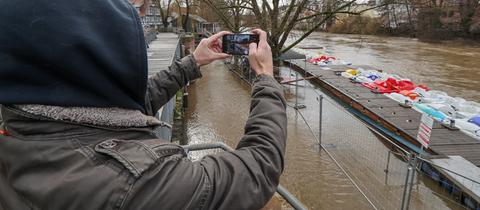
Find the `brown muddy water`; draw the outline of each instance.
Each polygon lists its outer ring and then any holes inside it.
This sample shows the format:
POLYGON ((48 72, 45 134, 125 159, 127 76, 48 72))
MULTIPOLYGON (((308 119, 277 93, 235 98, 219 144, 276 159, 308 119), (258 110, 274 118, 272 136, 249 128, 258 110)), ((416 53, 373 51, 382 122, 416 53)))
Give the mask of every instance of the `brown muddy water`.
POLYGON ((317 50, 321 54, 329 54, 341 59, 350 61, 356 65, 370 65, 384 70, 390 73, 395 73, 410 79, 415 82, 421 84, 425 84, 434 89, 446 92, 451 96, 458 96, 472 101, 480 102, 480 44, 469 44, 454 42, 432 43, 421 42, 415 39, 408 38, 388 37, 371 36, 361 35, 349 35, 322 33, 314 33, 300 44, 307 45, 317 45, 326 47, 326 50, 317 50))
MULTIPOLYGON (((398 156, 392 155, 388 161, 388 154, 390 150, 385 143, 381 140, 357 119, 352 116, 326 95, 323 105, 323 120, 322 143, 332 156, 331 158, 324 150, 320 151, 317 143, 319 110, 318 102, 315 100, 318 94, 322 94, 321 90, 313 88, 310 83, 300 82, 297 94, 299 103, 306 105, 305 109, 300 110, 301 115, 292 108, 287 108, 288 120, 288 137, 285 170, 281 178, 281 184, 285 187, 310 209, 400 209, 404 182, 406 175, 406 163, 398 156), (384 173, 388 162, 389 162, 388 173, 384 173), (334 160, 345 170, 346 174, 336 164, 334 160)), ((229 70, 220 61, 202 68, 203 77, 189 87, 189 106, 184 116, 182 129, 185 135, 176 137, 178 141, 187 142, 191 144, 214 142, 223 142, 234 148, 243 134, 244 125, 247 119, 250 103, 250 86, 229 70)), ((411 209, 465 209, 453 201, 443 190, 426 178, 421 175, 416 180, 412 195, 411 209)), ((293 106, 295 102, 295 86, 284 86, 289 106, 293 106)), ((279 204, 274 203, 265 209, 292 209, 283 203, 279 204)), ((287 69, 282 69, 283 74, 295 74, 287 69)))

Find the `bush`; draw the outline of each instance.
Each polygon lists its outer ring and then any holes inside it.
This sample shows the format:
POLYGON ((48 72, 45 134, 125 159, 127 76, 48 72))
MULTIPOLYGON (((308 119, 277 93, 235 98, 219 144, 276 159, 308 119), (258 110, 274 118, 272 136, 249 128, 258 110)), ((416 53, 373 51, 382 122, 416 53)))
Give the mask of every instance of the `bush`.
POLYGON ((448 29, 452 28, 445 25, 443 25, 440 19, 442 15, 441 9, 437 8, 426 8, 419 11, 418 15, 417 32, 417 37, 423 41, 440 40, 447 40, 453 38, 455 35, 454 31, 448 29))
POLYGON ((382 20, 379 18, 375 18, 359 16, 350 16, 342 20, 337 21, 334 26, 330 27, 328 31, 334 33, 358 34, 375 35, 381 34, 385 34, 385 30, 382 26, 382 20))

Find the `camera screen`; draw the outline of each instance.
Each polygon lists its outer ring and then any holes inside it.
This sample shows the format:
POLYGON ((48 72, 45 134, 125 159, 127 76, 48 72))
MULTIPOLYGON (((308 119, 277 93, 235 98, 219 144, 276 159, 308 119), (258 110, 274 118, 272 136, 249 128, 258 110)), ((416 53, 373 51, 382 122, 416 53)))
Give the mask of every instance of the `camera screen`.
POLYGON ((258 44, 258 35, 248 34, 235 34, 231 35, 226 35, 224 36, 222 41, 223 45, 223 51, 228 54, 237 55, 248 55, 249 51, 249 44, 253 42, 257 42, 258 44))

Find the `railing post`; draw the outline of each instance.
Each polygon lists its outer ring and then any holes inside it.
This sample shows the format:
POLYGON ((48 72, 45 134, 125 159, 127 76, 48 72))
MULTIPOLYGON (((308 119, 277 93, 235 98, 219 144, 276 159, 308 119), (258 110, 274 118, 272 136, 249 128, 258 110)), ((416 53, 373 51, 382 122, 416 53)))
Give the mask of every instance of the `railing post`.
POLYGON ((183 108, 185 111, 188 107, 188 94, 189 96, 188 89, 188 85, 190 84, 188 84, 184 86, 183 98, 182 99, 183 108))
POLYGON ((299 110, 297 109, 299 109, 298 104, 298 74, 299 73, 295 72, 296 77, 295 88, 295 96, 296 94, 295 99, 295 109, 299 110))
POLYGON ((407 169, 407 173, 405 182, 404 193, 403 191, 401 210, 408 210, 409 208, 411 198, 411 194, 413 186, 413 180, 415 176, 416 168, 416 157, 412 157, 412 153, 408 155, 409 159, 407 169))
POLYGON ((248 79, 251 86, 253 85, 252 82, 251 74, 252 70, 253 69, 249 66, 251 65, 248 65, 248 70, 249 78, 248 79))
POLYGON ((323 124, 322 126, 323 112, 323 95, 319 95, 318 99, 319 103, 319 131, 318 135, 320 150, 322 147, 322 128, 323 124))
POLYGON ((386 169, 384 170, 385 174, 385 185, 389 184, 388 183, 388 178, 389 168, 391 156, 392 151, 389 150, 387 153, 387 160, 386 169))

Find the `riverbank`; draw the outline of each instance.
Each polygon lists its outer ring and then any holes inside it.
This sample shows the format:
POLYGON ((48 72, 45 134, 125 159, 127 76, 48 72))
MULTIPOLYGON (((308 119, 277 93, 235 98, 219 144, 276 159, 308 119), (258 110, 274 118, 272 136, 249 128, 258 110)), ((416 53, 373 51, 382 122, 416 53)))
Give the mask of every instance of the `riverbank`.
POLYGON ((369 35, 384 36, 399 37, 418 38, 423 41, 428 42, 436 42, 462 40, 474 43, 480 43, 480 16, 471 22, 471 29, 466 31, 461 29, 462 25, 458 23, 459 20, 447 24, 448 20, 440 20, 440 17, 437 23, 429 22, 424 22, 428 20, 420 19, 410 24, 404 22, 399 24, 391 23, 389 27, 385 26, 385 18, 364 16, 360 15, 356 16, 343 17, 342 20, 336 21, 327 31, 331 33, 344 34, 354 34, 369 35))
POLYGON ((447 39, 437 39, 419 38, 414 35, 404 34, 382 33, 377 33, 346 31, 324 31, 323 33, 327 33, 335 35, 342 35, 365 36, 374 36, 386 38, 404 38, 419 41, 424 43, 437 44, 453 46, 461 47, 463 46, 470 47, 474 46, 475 47, 480 47, 480 36, 477 38, 460 38, 462 37, 447 39))

